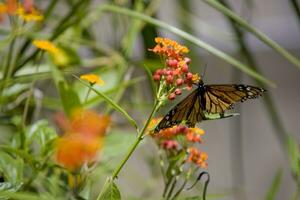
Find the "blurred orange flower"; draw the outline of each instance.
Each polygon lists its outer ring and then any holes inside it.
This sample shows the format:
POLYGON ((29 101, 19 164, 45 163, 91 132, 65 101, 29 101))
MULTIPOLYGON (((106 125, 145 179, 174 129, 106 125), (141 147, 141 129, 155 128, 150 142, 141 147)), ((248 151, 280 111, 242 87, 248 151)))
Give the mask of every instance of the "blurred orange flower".
POLYGON ((106 116, 100 115, 92 111, 83 110, 79 109, 79 110, 74 111, 72 116, 70 120, 65 119, 62 115, 58 115, 57 119, 60 125, 64 125, 63 126, 65 133, 61 138, 59 138, 56 144, 56 159, 58 163, 67 168, 71 170, 75 170, 78 169, 85 164, 87 164, 94 161, 98 152, 102 147, 104 136, 110 124, 110 117, 106 116))
POLYGON ((195 147, 191 147, 187 150, 189 154, 189 156, 187 160, 189 162, 191 162, 197 165, 202 168, 206 168, 208 166, 206 162, 206 161, 208 158, 208 157, 207 153, 203 152, 202 152, 196 148, 195 147))

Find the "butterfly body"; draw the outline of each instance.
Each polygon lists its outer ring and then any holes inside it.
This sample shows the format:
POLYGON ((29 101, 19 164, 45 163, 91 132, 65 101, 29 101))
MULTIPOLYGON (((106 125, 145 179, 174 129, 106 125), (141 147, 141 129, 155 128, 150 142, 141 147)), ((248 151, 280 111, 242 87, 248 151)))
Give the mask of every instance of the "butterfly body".
POLYGON ((194 127, 196 123, 206 119, 205 113, 212 114, 218 113, 221 117, 225 112, 227 110, 232 109, 235 103, 240 101, 242 102, 248 99, 252 99, 256 98, 261 95, 266 90, 254 86, 239 84, 229 84, 209 85, 205 85, 201 79, 197 84, 197 89, 196 89, 167 113, 167 114, 160 122, 155 128, 155 132, 158 132, 162 129, 168 128, 181 123, 184 122, 186 126, 190 127, 194 127))

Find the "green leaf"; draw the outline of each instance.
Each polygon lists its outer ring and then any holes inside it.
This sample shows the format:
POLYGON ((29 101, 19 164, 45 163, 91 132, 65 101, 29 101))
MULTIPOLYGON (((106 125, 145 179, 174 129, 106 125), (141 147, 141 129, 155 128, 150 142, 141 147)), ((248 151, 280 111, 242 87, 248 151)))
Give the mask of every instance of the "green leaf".
POLYGON ((71 89, 66 83, 61 81, 58 86, 59 87, 59 91, 62 102, 62 103, 64 110, 68 116, 72 116, 71 115, 74 110, 74 109, 78 109, 82 108, 82 106, 80 102, 79 98, 76 92, 71 89))
POLYGON ((137 129, 137 125, 134 119, 130 117, 128 113, 124 110, 117 104, 107 96, 103 93, 99 91, 98 91, 85 82, 81 80, 81 79, 74 75, 75 78, 80 81, 80 82, 88 87, 98 95, 102 97, 105 101, 115 109, 125 116, 125 117, 134 128, 137 129))
POLYGON ((291 168, 292 173, 298 178, 299 184, 300 182, 300 152, 299 147, 297 143, 297 139, 296 141, 292 136, 288 136, 287 142, 288 150, 289 160, 291 168))
POLYGON ((107 161, 105 160, 110 160, 116 157, 122 156, 130 147, 133 140, 134 141, 136 139, 136 135, 122 130, 112 130, 110 134, 107 135, 105 139, 103 151, 102 156, 102 160, 107 161))
POLYGON ((0 171, 3 175, 6 182, 10 182, 11 184, 15 186, 21 184, 19 183, 23 182, 23 176, 24 164, 23 160, 17 157, 17 158, 12 157, 12 156, 5 152, 1 151, 0 152, 0 171))
POLYGON ((282 170, 278 170, 278 173, 277 171, 276 175, 273 180, 272 183, 271 187, 269 189, 268 193, 266 195, 265 200, 275 200, 276 195, 278 192, 279 191, 282 178, 282 170))
POLYGON ((121 200, 121 196, 120 192, 115 184, 112 180, 111 178, 108 178, 105 183, 103 187, 101 192, 98 197, 97 200, 121 200))

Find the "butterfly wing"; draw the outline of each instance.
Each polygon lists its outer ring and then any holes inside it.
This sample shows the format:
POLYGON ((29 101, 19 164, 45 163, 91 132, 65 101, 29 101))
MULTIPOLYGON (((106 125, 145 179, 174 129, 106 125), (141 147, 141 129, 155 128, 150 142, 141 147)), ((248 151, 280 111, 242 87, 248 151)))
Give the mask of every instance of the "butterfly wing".
POLYGON ((205 93, 203 94, 204 102, 205 102, 203 106, 204 107, 206 112, 211 113, 224 113, 227 109, 232 109, 234 104, 237 102, 241 101, 242 102, 248 99, 252 99, 257 98, 257 97, 262 95, 262 94, 265 90, 261 88, 247 85, 237 84, 226 84, 222 85, 206 85, 205 88, 205 93))
POLYGON ((181 123, 184 121, 188 127, 194 127, 196 123, 202 121, 203 118, 204 120, 204 115, 203 110, 201 106, 201 95, 199 95, 197 90, 195 90, 168 112, 166 116, 162 119, 155 129, 155 132, 158 132, 163 129, 168 128, 181 123))

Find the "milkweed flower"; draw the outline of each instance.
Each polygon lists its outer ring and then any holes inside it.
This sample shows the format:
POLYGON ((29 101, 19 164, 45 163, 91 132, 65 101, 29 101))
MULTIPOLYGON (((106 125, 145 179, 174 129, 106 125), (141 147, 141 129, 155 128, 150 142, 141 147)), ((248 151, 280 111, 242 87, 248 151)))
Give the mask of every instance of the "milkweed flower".
POLYGON ((164 62, 164 66, 156 70, 153 75, 153 80, 161 83, 159 84, 165 85, 166 89, 166 95, 169 100, 174 100, 177 96, 182 94, 182 89, 191 89, 193 84, 199 80, 199 75, 189 72, 189 65, 192 60, 184 55, 189 52, 188 48, 170 39, 166 38, 157 37, 155 38, 156 46, 152 49, 148 49, 151 51, 161 56, 164 62))
POLYGON ((96 84, 103 85, 104 85, 104 82, 98 75, 94 74, 83 74, 85 75, 81 75, 80 78, 81 79, 87 81, 92 85, 96 84))
POLYGON ((63 128, 65 132, 63 136, 58 139, 56 143, 56 159, 59 164, 70 170, 77 170, 84 165, 95 161, 98 152, 102 149, 105 134, 110 124, 110 117, 98 114, 92 111, 84 110, 79 109, 73 112, 71 119, 69 120, 63 119, 60 115, 59 122, 61 124, 63 124, 63 128))
POLYGON ((201 151, 194 147, 189 147, 191 148, 188 148, 189 157, 188 157, 187 161, 193 163, 202 168, 206 168, 208 166, 206 162, 208 158, 208 156, 205 152, 201 152, 201 151))

